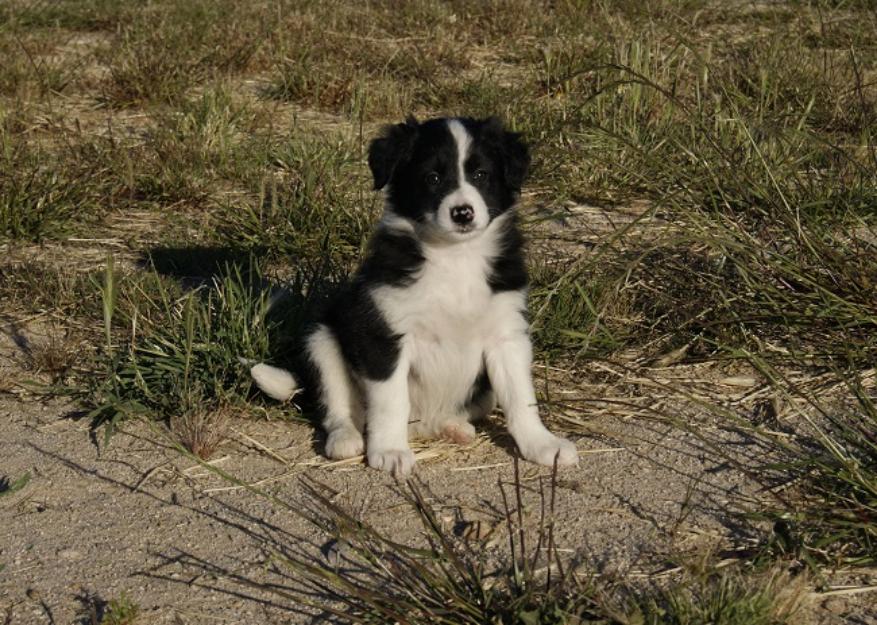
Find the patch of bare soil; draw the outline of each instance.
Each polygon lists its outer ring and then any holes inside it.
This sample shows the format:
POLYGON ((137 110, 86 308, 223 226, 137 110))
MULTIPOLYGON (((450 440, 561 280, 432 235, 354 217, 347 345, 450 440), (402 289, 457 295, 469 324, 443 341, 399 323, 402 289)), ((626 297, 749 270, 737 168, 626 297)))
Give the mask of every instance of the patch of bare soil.
MULTIPOLYGON (((265 590, 264 583, 295 587, 294 575, 271 564, 271 553, 296 551, 316 560, 326 558, 331 537, 320 534, 309 521, 210 472, 179 454, 154 427, 131 422, 104 447, 69 403, 18 392, 0 396, 0 474, 10 481, 29 473, 30 481, 20 490, 0 497, 0 565, 0 611, 10 624, 75 623, 94 606, 125 593, 142 608, 144 623, 256 622, 269 623, 320 622, 321 616, 265 590)), ((595 408, 587 434, 576 441, 582 455, 580 467, 561 471, 556 492, 557 543, 562 555, 583 560, 585 569, 604 575, 662 579, 672 577, 676 565, 671 556, 714 548, 732 550, 747 543, 731 510, 753 485, 746 475, 732 468, 700 438, 663 423, 595 408)), ((229 440, 210 460, 216 467, 293 503, 302 499, 302 477, 317 479, 325 493, 399 541, 418 542, 423 527, 403 496, 404 486, 358 462, 329 463, 319 455, 320 441, 313 427, 304 423, 234 421, 229 440)), ((418 446, 418 474, 448 529, 478 527, 470 540, 480 540, 493 561, 501 561, 507 539, 499 483, 513 482, 513 448, 497 417, 484 425, 476 442, 463 448, 437 442, 418 446)), ((521 464, 527 523, 535 530, 539 519, 538 480, 548 481, 549 469, 521 464)), ((712 443, 720 442, 740 457, 760 453, 756 445, 716 423, 712 443)), ((3 334, 0 356, 10 367, 21 361, 18 344, 3 334)))
MULTIPOLYGON (((145 425, 131 424, 104 449, 97 446, 84 422, 68 419, 73 407, 60 402, 6 400, 1 405, 3 473, 13 479, 29 472, 31 479, 24 489, 3 498, 2 593, 14 623, 73 622, 86 597, 113 598, 123 591, 144 609, 150 623, 203 622, 208 618, 241 622, 309 622, 308 616, 294 617, 295 606, 250 587, 246 582, 296 584, 266 565, 271 552, 301 547, 318 560, 329 537, 319 535, 310 523, 211 473, 181 456, 145 425)), ((618 443, 589 438, 577 441, 583 454, 581 467, 561 473, 557 494, 559 525, 557 540, 562 553, 580 553, 600 571, 650 575, 667 568, 660 555, 679 541, 712 542, 724 533, 723 492, 739 487, 741 475, 709 482, 684 520, 683 509, 689 485, 716 467, 705 461, 703 451, 657 427, 636 431, 637 442, 618 443)), ((331 496, 399 540, 416 541, 423 528, 388 475, 357 464, 332 465, 318 457, 312 427, 300 423, 234 423, 233 438, 212 460, 218 467, 294 502, 301 495, 301 476, 317 478, 331 496)), ((421 449, 417 475, 427 484, 446 524, 478 523, 496 536, 488 540, 487 549, 503 547, 502 503, 497 481, 512 481, 512 459, 507 438, 492 432, 468 447, 454 449, 441 444, 421 449)), ((524 484, 531 486, 548 471, 528 465, 524 467, 524 484)), ((530 492, 529 518, 537 525, 538 504, 530 492)))

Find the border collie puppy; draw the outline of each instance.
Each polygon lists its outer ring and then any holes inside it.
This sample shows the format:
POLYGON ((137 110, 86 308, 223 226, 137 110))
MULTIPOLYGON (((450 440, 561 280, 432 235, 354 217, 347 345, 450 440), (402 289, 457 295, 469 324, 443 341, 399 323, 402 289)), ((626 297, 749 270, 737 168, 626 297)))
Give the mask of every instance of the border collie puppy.
MULTIPOLYGON (((497 119, 445 118, 419 122, 411 117, 405 123, 389 126, 370 145, 368 160, 376 189, 386 189, 385 212, 370 241, 366 257, 351 281, 337 294, 320 319, 305 335, 302 371, 323 410, 327 457, 339 459, 366 453, 369 465, 402 477, 410 473, 415 462, 408 437, 446 437, 462 444, 472 440, 476 433, 470 422, 487 416, 498 402, 505 414, 508 428, 524 459, 544 465, 578 463, 575 445, 550 433, 540 420, 531 374, 532 351, 526 314, 527 280, 521 237, 512 211, 530 162, 528 150, 518 134, 507 131, 497 119)), ((288 400, 298 389, 298 380, 285 370, 258 363, 250 371, 256 383, 268 396, 288 400)))

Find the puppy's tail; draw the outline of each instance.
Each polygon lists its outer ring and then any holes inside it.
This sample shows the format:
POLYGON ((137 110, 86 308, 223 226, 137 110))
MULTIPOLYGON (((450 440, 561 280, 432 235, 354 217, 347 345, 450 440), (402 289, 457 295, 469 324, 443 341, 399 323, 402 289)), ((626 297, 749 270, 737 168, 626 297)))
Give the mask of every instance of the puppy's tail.
POLYGON ((295 396, 301 389, 295 377, 287 370, 262 363, 253 364, 252 361, 241 360, 243 364, 250 366, 250 373, 257 386, 267 395, 279 401, 286 401, 295 396))

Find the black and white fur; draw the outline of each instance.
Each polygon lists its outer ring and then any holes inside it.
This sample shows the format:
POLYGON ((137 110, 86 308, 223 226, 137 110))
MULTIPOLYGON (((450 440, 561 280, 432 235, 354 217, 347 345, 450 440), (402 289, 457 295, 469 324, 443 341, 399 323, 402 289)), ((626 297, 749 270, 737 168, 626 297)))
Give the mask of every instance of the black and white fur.
MULTIPOLYGON (((370 145, 369 162, 376 189, 386 189, 385 211, 370 242, 365 259, 350 283, 342 289, 304 340, 304 350, 324 416, 323 425, 327 433, 326 455, 338 459, 366 453, 369 465, 405 476, 416 462, 408 444, 409 436, 427 437, 444 436, 462 443, 476 435, 471 422, 487 415, 498 401, 506 416, 508 428, 524 458, 542 465, 578 463, 575 445, 550 433, 540 420, 531 374, 532 351, 526 315, 527 281, 521 237, 512 210, 529 165, 529 152, 517 134, 506 131, 497 119, 435 119, 420 123, 410 117, 406 122, 389 127, 370 145)), ((297 379, 284 370, 259 363, 250 370, 258 386, 271 397, 288 400, 298 389, 297 379)))

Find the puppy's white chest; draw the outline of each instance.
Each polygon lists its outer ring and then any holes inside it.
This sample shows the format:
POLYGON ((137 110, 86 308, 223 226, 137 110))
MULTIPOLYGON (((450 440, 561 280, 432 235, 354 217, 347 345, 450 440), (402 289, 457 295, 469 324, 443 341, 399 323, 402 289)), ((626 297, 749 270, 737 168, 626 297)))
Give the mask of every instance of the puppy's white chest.
POLYGON ((421 304, 408 320, 405 334, 406 350, 410 367, 409 390, 412 409, 412 419, 418 423, 422 432, 430 432, 445 418, 456 413, 467 400, 474 382, 483 367, 483 357, 493 296, 483 271, 472 272, 474 267, 462 267, 451 263, 445 266, 434 266, 424 273, 411 295, 419 299, 421 304))
POLYGON ((394 332, 404 336, 405 354, 410 373, 409 390, 413 415, 428 427, 429 422, 455 412, 466 401, 474 381, 482 369, 484 349, 491 335, 498 300, 489 285, 490 257, 481 246, 457 246, 424 250, 425 261, 414 282, 402 287, 378 289, 375 293, 376 302, 394 332))
POLYGON ((488 280, 494 247, 491 236, 463 244, 423 248, 424 262, 413 282, 401 287, 381 287, 374 292, 376 303, 395 332, 425 340, 433 339, 445 341, 470 337, 483 331, 493 296, 488 280))
POLYGON ((492 292, 487 280, 489 268, 485 259, 474 255, 455 255, 445 253, 429 257, 422 273, 412 290, 412 297, 417 299, 421 317, 421 323, 443 330, 442 334, 449 338, 456 334, 464 336, 478 331, 492 300, 492 292))

